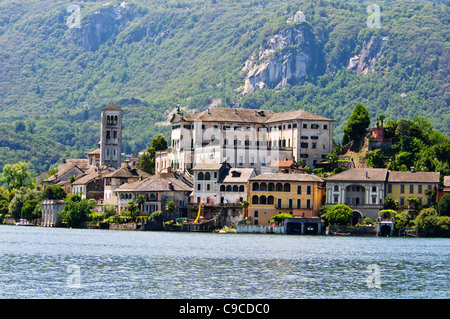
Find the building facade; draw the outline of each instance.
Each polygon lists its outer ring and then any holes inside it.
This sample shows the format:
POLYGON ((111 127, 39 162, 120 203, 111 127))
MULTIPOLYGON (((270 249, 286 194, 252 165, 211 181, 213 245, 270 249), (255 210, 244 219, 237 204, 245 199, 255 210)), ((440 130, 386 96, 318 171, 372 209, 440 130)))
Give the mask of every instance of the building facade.
MULTIPOLYGON (((408 208, 409 206, 408 198, 417 198, 421 209, 424 206, 430 206, 436 204, 431 201, 431 192, 437 192, 438 190, 440 179, 440 172, 417 172, 413 171, 405 171, 401 172, 397 171, 389 171, 387 182, 387 188, 386 195, 391 195, 393 199, 397 200, 399 203, 400 209, 408 208)), ((436 194, 434 198, 437 198, 436 194)))
POLYGON ((265 173, 254 177, 249 180, 249 200, 248 215, 253 225, 269 225, 272 217, 280 213, 285 213, 290 214, 295 218, 310 218, 319 217, 320 206, 325 202, 325 184, 323 179, 315 175, 308 174, 265 173))
POLYGON ((196 165, 193 169, 194 184, 193 197, 193 202, 198 203, 202 203, 207 206, 230 205, 240 206, 243 200, 248 200, 247 196, 248 192, 247 188, 249 179, 256 175, 254 168, 233 168, 227 162, 217 163, 202 162, 196 165))
POLYGON ((121 153, 122 131, 122 110, 113 103, 110 104, 101 110, 101 129, 100 152, 100 166, 111 166, 118 169, 121 165, 121 153))
POLYGON ((254 168, 257 174, 265 172, 264 167, 274 161, 291 161, 295 162, 302 160, 308 167, 314 167, 315 163, 323 160, 332 151, 333 143, 333 124, 334 120, 303 110, 280 113, 263 110, 220 108, 212 108, 197 114, 174 114, 171 120, 172 130, 170 145, 172 149, 165 151, 157 152, 155 167, 157 171, 168 166, 181 171, 192 170, 196 164, 206 161, 220 163, 225 159, 233 168, 254 168))
POLYGON ((378 217, 378 212, 383 209, 384 201, 386 192, 385 188, 388 174, 388 170, 380 168, 352 168, 336 175, 326 178, 326 203, 331 205, 340 204, 345 204, 353 209, 353 224, 362 223, 364 218, 368 217, 374 220, 378 217))

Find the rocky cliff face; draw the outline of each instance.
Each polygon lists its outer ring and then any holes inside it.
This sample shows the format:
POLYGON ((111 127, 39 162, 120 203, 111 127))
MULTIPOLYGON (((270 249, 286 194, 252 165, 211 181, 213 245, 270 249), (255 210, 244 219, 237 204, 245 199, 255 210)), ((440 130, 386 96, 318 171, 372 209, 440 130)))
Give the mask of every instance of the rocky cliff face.
POLYGON ((355 70, 357 74, 367 74, 374 71, 375 63, 379 58, 384 48, 388 41, 388 37, 382 37, 372 36, 369 40, 364 42, 361 50, 360 54, 350 58, 349 63, 347 68, 355 70))
POLYGON ((295 84, 303 79, 317 67, 317 62, 313 55, 316 49, 314 36, 307 23, 286 29, 270 38, 265 44, 246 61, 243 70, 248 72, 245 78, 245 83, 242 89, 243 94, 249 93, 266 87, 271 88, 284 87, 287 83, 291 84, 295 84))
POLYGON ((101 9, 82 17, 80 29, 71 29, 75 32, 70 34, 70 40, 74 41, 77 45, 81 47, 86 51, 95 51, 103 44, 111 38, 119 33, 121 26, 144 15, 144 11, 132 4, 122 2, 119 4, 106 6, 101 9))

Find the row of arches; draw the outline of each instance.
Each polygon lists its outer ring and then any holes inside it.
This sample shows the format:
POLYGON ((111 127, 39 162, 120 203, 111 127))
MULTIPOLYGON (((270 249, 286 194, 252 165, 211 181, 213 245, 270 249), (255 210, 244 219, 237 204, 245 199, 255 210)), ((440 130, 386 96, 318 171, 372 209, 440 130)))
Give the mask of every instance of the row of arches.
POLYGON ((271 195, 266 197, 265 195, 260 196, 254 195, 251 200, 253 206, 254 205, 259 205, 257 204, 264 205, 273 205, 274 203, 274 197, 272 196, 271 195))
POLYGON ((220 192, 245 192, 245 188, 244 185, 226 185, 221 185, 220 188, 220 192))
POLYGON ((252 191, 268 191, 285 192, 289 192, 291 191, 291 187, 290 183, 283 183, 285 184, 278 182, 279 183, 268 182, 270 183, 263 182, 259 183, 257 182, 253 182, 252 185, 252 191))
POLYGON ((115 116, 111 115, 112 116, 108 115, 107 114, 106 123, 109 125, 117 125, 118 123, 118 117, 116 114, 115 116))

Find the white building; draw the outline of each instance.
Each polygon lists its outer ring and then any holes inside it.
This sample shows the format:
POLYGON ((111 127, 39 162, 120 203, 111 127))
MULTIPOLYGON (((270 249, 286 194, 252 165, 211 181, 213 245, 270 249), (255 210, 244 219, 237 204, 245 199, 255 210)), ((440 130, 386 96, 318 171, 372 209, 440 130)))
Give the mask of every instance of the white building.
POLYGON ((182 171, 191 171, 197 163, 207 162, 220 163, 225 159, 232 168, 254 168, 257 174, 264 172, 267 164, 276 161, 297 161, 302 160, 308 167, 314 167, 315 163, 324 160, 333 149, 333 124, 334 120, 303 110, 278 113, 271 111, 248 109, 212 108, 197 114, 174 114, 171 120, 172 132, 169 150, 157 152, 155 162, 156 173, 167 167, 182 171))

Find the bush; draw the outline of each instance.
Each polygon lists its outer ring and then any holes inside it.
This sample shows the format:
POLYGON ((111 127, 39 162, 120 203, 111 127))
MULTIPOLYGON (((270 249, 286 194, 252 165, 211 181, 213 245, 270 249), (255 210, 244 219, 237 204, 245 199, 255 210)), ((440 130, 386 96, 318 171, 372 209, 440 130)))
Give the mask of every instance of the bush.
POLYGON ((383 219, 387 219, 394 218, 396 213, 396 211, 389 209, 384 209, 386 210, 382 210, 379 212, 379 216, 383 219))
POLYGON ((283 222, 286 218, 292 218, 293 216, 291 214, 281 213, 272 217, 271 222, 272 223, 276 223, 278 225, 283 222))
POLYGON ((348 206, 344 204, 336 204, 338 205, 334 205, 326 211, 325 216, 325 217, 329 224, 334 225, 346 225, 350 223, 352 219, 353 215, 353 210, 348 206))

